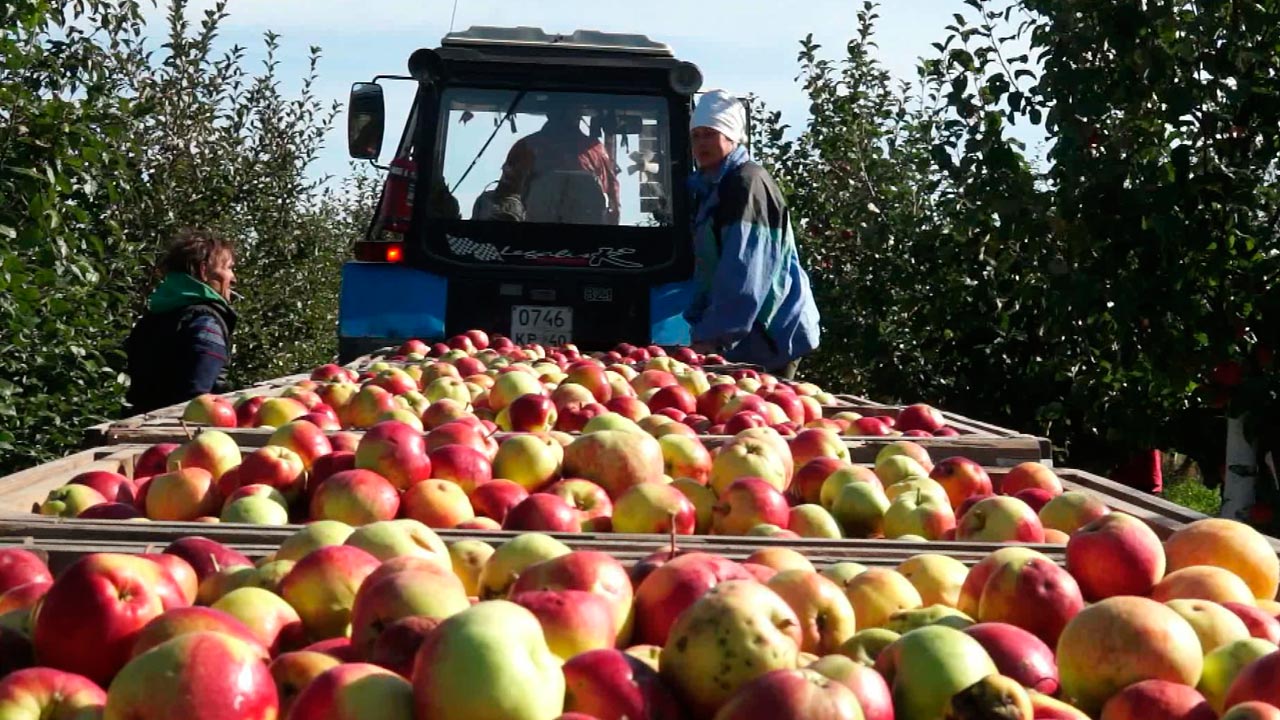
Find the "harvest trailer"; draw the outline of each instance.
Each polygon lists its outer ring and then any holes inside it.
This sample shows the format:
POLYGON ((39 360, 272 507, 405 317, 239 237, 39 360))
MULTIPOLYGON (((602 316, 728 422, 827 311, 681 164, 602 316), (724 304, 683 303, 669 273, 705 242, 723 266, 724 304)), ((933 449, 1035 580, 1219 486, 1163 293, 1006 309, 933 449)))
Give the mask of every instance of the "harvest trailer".
POLYGON ((519 343, 571 344, 604 349, 623 341, 670 346, 689 343, 689 329, 681 315, 691 293, 690 205, 684 188, 693 166, 687 131, 694 96, 703 81, 697 66, 676 59, 670 47, 642 36, 583 31, 553 36, 535 28, 475 28, 446 36, 438 49, 418 49, 409 59, 409 76, 383 76, 351 88, 348 147, 353 158, 376 160, 382 153, 386 111, 381 79, 415 82, 416 95, 390 164, 376 215, 343 271, 339 319, 341 361, 411 338, 441 339, 472 327, 506 335, 519 343))

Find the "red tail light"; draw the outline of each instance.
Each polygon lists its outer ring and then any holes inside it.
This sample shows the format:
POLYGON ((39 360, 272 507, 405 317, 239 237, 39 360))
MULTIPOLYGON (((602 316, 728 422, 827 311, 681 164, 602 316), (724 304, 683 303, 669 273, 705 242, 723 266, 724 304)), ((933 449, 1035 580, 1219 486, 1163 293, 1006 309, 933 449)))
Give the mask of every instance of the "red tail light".
POLYGON ((355 260, 367 262, 375 262, 398 263, 403 261, 404 257, 403 243, 395 242, 372 242, 363 241, 355 243, 355 260))

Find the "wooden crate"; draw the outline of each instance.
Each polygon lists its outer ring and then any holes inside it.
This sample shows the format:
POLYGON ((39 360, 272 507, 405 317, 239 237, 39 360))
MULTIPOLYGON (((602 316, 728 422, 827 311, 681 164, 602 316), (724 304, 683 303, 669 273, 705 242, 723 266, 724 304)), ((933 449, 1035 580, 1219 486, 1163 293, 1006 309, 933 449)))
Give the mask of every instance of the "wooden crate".
MULTIPOLYGON (((33 507, 44 499, 49 491, 64 484, 76 474, 95 469, 116 472, 132 477, 135 459, 149 446, 140 444, 109 446, 87 450, 4 477, 0 479, 0 515, 6 528, 0 534, 45 537, 79 537, 78 533, 101 527, 123 534, 110 537, 151 538, 202 535, 211 536, 226 532, 236 535, 247 532, 255 538, 279 538, 295 529, 197 523, 139 523, 120 521, 74 521, 36 516, 32 512, 33 507), (50 528, 78 528, 75 532, 50 528), (38 528, 53 535, 39 535, 38 528)), ((1066 489, 1086 492, 1099 497, 1112 509, 1128 513, 1144 521, 1162 538, 1206 516, 1081 470, 1062 468, 1055 470, 1066 489)), ((778 540, 770 538, 738 537, 733 538, 681 536, 681 545, 695 543, 730 544, 735 547, 759 547, 773 545, 801 548, 824 555, 839 552, 866 552, 875 547, 896 559, 920 552, 988 552, 999 546, 991 543, 919 543, 885 540, 778 540)), ((664 540, 650 536, 628 536, 617 534, 565 534, 570 538, 595 538, 604 543, 641 543, 654 548, 664 540)), ((510 538, 510 532, 481 533, 465 530, 468 537, 510 538)), ((988 467, 987 471, 997 483, 1008 468, 988 467)), ((1271 539, 1273 545, 1280 553, 1280 540, 1271 539)))

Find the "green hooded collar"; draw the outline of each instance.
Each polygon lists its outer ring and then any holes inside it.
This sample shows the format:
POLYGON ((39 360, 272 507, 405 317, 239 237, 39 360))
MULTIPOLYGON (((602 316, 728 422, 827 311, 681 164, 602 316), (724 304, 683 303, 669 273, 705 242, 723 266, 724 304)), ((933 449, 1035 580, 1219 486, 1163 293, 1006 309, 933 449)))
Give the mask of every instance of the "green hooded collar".
POLYGON ((212 288, 194 277, 186 273, 169 272, 149 297, 147 306, 149 311, 156 313, 162 313, 201 303, 214 303, 229 308, 225 299, 212 288))

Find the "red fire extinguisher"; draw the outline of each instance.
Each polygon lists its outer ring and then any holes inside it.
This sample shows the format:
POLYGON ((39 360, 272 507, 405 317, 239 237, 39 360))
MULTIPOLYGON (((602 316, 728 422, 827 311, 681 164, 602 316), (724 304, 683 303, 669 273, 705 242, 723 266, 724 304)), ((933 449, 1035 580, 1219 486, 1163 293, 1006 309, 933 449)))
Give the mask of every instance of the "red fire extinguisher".
POLYGON ((408 231, 412 214, 416 180, 416 162, 408 157, 398 157, 390 163, 388 176, 385 185, 380 215, 385 231, 403 234, 408 231))

